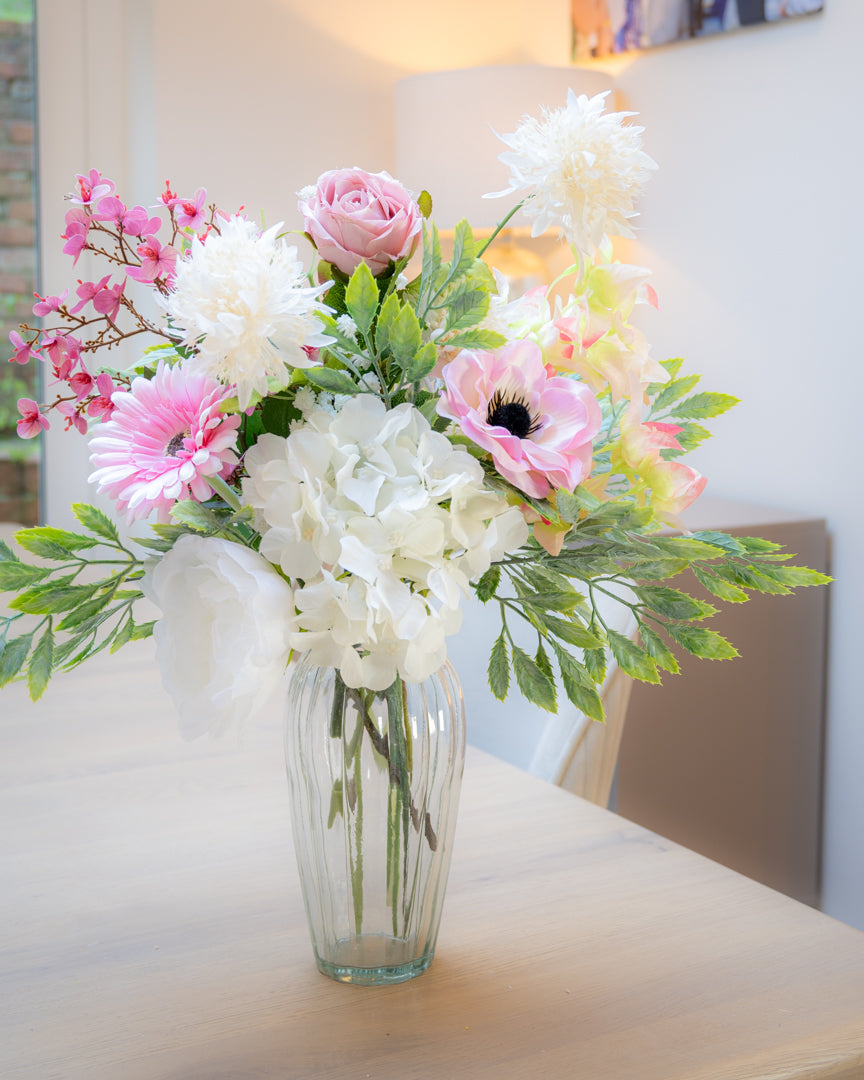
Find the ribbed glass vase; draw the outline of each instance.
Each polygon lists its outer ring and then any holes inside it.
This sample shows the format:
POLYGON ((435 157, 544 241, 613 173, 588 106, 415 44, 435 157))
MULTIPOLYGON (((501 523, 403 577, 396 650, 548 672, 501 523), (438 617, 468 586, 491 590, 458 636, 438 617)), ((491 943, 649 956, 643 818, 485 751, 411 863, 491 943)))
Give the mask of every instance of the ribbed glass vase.
POLYGON ((397 983, 423 973, 433 959, 446 887, 463 769, 465 738, 464 709, 459 681, 448 662, 422 684, 408 684, 399 679, 384 692, 347 688, 336 670, 314 666, 306 656, 291 677, 287 707, 285 748, 296 852, 313 950, 319 970, 338 981, 369 985, 397 983))

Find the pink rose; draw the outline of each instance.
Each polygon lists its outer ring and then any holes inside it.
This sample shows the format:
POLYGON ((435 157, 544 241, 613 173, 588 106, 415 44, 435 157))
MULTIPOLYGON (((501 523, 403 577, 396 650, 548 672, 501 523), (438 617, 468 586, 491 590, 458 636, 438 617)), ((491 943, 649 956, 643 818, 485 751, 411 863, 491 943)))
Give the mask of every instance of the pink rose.
POLYGON ((529 339, 511 343, 494 352, 464 350, 442 370, 446 389, 436 405, 438 413, 456 421, 464 435, 491 454, 498 472, 513 485, 534 498, 544 498, 553 487, 571 491, 591 472, 592 442, 602 424, 602 414, 595 397, 583 382, 547 373, 539 347, 529 339))
POLYGON ((386 172, 374 174, 356 168, 328 171, 321 176, 313 193, 298 203, 304 217, 305 229, 310 234, 321 257, 349 276, 364 260, 374 275, 381 275, 390 263, 413 254, 419 239, 422 221, 418 206, 405 189, 386 172))

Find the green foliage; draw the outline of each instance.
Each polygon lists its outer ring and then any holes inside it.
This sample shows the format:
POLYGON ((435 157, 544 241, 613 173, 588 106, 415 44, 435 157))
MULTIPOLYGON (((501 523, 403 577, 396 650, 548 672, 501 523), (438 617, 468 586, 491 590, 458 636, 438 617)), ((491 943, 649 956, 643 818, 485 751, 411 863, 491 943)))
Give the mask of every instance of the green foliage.
POLYGON ((768 540, 706 531, 680 536, 645 534, 642 510, 626 500, 595 505, 586 499, 592 511, 579 516, 577 495, 566 501, 559 496, 558 503, 577 520, 560 555, 551 555, 534 546, 493 566, 475 585, 480 600, 499 603, 503 625, 490 656, 489 679, 494 695, 503 700, 509 689, 509 656, 521 694, 542 708, 555 709, 555 691, 560 685, 574 706, 593 719, 603 719, 598 688, 605 678, 609 657, 632 678, 658 684, 662 672, 678 673, 677 649, 703 659, 726 660, 738 655, 734 646, 714 630, 698 625, 718 613, 715 606, 680 589, 658 584, 689 569, 703 586, 719 599, 738 603, 753 593, 786 593, 797 587, 826 584, 830 578, 809 568, 787 565, 789 556, 768 540), (637 628, 631 638, 603 622, 597 605, 601 596, 630 608, 637 628), (513 640, 508 621, 515 614, 538 636, 535 659, 513 640))
POLYGON ((345 371, 324 367, 319 367, 307 370, 306 375, 309 382, 317 389, 337 394, 354 395, 361 391, 356 383, 345 371))
POLYGON ((47 527, 28 528, 16 533, 16 542, 27 553, 41 560, 35 564, 23 560, 7 544, 0 542, 0 590, 17 593, 7 604, 8 614, 0 615, 0 687, 17 678, 26 678, 31 699, 41 698, 54 671, 73 667, 108 646, 113 652, 127 642, 149 636, 154 623, 136 624, 132 612, 135 603, 142 595, 137 584, 143 573, 143 562, 121 542, 115 526, 99 509, 82 503, 72 507, 84 531, 78 532, 47 527), (84 572, 99 567, 105 574, 98 581, 80 580, 84 572))
POLYGON ((347 311, 364 337, 368 336, 378 309, 379 297, 378 285, 374 276, 366 263, 361 262, 350 278, 345 295, 345 302, 347 311))

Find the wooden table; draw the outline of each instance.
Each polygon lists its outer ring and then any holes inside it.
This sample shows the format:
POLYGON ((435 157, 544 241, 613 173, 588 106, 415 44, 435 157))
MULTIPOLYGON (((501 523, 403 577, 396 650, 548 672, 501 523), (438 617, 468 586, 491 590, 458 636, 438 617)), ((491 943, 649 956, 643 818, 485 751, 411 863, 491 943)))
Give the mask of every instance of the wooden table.
POLYGON ((407 985, 378 989, 341 986, 317 974, 308 943, 290 837, 277 708, 249 727, 243 742, 182 744, 153 666, 148 642, 57 681, 39 707, 31 708, 19 686, 0 693, 0 822, 2 826, 0 913, 0 1077, 10 1080, 251 1080, 259 1078, 461 1078, 603 1080, 778 1080, 864 1077, 864 935, 653 834, 478 752, 469 753, 451 880, 436 960, 427 974, 407 985))

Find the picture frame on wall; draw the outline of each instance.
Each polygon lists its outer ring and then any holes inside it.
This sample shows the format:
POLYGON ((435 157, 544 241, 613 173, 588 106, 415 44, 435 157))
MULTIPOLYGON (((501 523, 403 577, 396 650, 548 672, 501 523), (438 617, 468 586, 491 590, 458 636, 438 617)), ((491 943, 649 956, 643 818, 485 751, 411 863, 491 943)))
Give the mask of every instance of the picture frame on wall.
POLYGON ((825 0, 571 0, 573 59, 578 61, 709 36, 759 24, 770 24, 822 12, 825 0))

